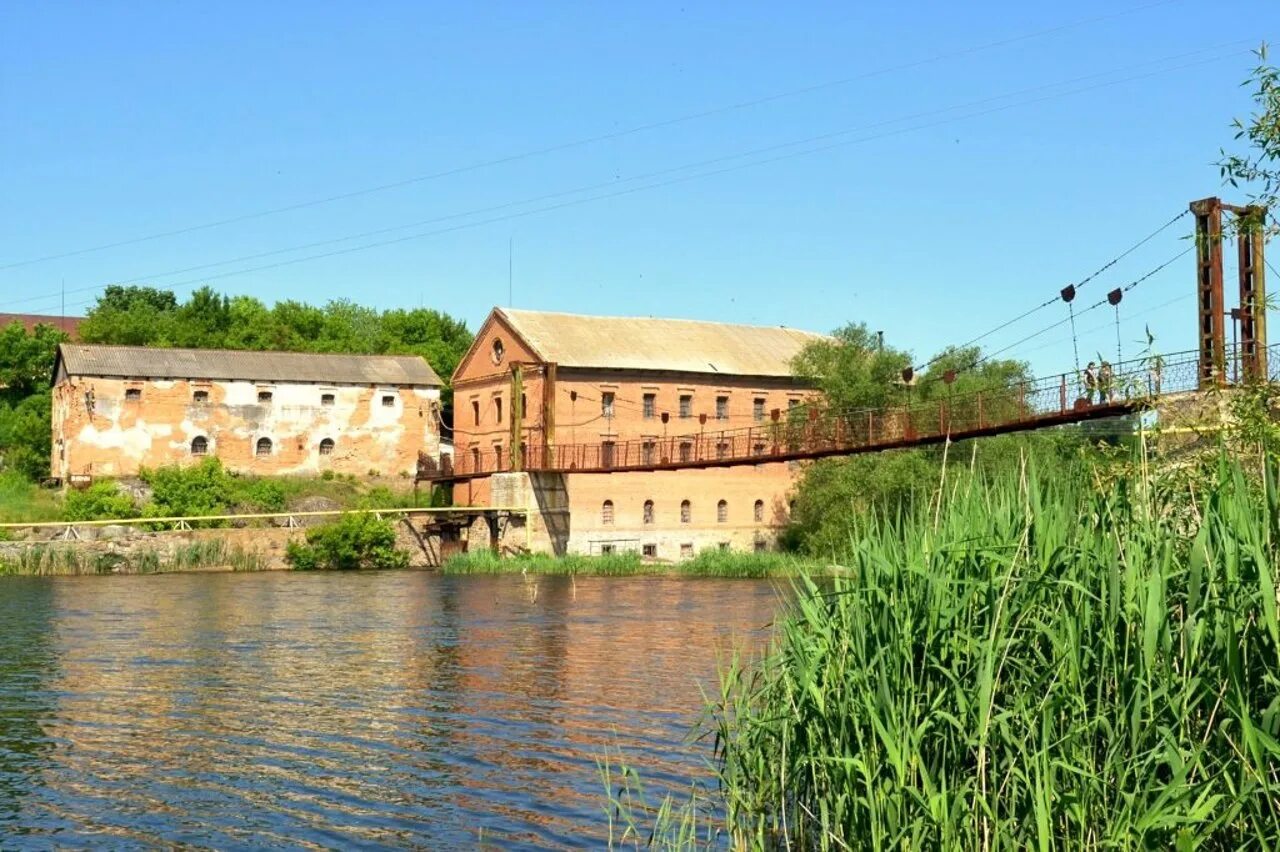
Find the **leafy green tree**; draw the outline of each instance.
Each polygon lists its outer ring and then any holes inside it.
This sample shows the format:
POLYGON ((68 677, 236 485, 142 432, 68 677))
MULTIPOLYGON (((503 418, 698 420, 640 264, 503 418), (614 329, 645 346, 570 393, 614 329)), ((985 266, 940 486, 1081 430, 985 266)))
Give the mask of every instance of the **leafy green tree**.
POLYGON ((57 345, 67 338, 62 332, 50 326, 39 325, 29 332, 19 321, 0 329, 0 469, 14 470, 31 479, 38 479, 48 475, 50 463, 51 432, 50 417, 50 386, 57 345))
POLYGON ((83 490, 69 490, 64 501, 63 515, 67 521, 80 521, 130 518, 137 517, 138 511, 133 501, 127 494, 121 493, 113 482, 99 480, 83 490))
POLYGON ((910 365, 910 355, 904 351, 882 346, 876 335, 869 331, 865 323, 847 325, 833 333, 830 340, 821 340, 808 344, 793 361, 792 370, 797 377, 810 380, 822 393, 827 405, 834 410, 849 410, 866 407, 881 407, 900 397, 901 370, 910 365))
POLYGON ((1218 165, 1223 179, 1232 186, 1244 184, 1252 189, 1255 202, 1274 209, 1280 199, 1280 69, 1269 63, 1268 47, 1264 42, 1255 53, 1258 61, 1245 84, 1251 86, 1255 109, 1247 118, 1237 118, 1232 122, 1236 140, 1247 143, 1247 147, 1243 152, 1230 153, 1223 148, 1218 165))

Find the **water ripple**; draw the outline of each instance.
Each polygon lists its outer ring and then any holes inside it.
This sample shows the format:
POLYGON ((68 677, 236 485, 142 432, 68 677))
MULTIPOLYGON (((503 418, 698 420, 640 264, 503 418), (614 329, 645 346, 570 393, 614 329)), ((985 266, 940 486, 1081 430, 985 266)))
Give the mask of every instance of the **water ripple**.
POLYGON ((766 582, 644 578, 538 579, 535 586, 521 577, 448 577, 404 572, 332 575, 279 574, 7 579, 0 603, 0 832, 24 848, 387 848, 565 848, 600 845, 605 807, 597 760, 613 749, 657 784, 680 788, 705 771, 706 745, 684 742, 701 706, 701 688, 715 689, 715 664, 736 644, 757 646, 776 608, 779 593, 766 582))

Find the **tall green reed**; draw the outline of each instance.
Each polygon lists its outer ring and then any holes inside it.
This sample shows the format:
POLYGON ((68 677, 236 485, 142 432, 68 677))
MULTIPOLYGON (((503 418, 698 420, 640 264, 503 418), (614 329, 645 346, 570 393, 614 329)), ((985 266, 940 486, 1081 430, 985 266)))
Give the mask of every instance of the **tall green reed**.
MULTIPOLYGON (((857 521, 844 562, 849 573, 819 585, 806 579, 762 661, 728 665, 704 730, 713 738, 721 824, 735 847, 841 849, 1270 848, 1280 843, 1280 651, 1275 578, 1280 527, 1280 470, 1272 464, 1259 484, 1224 457, 1195 492, 1163 492, 1138 475, 1105 482, 1076 479, 1039 481, 1033 469, 1001 482, 953 481, 938 506, 857 521)), ((690 828, 708 817, 667 803, 663 822, 649 837, 649 845, 689 847, 690 828)))

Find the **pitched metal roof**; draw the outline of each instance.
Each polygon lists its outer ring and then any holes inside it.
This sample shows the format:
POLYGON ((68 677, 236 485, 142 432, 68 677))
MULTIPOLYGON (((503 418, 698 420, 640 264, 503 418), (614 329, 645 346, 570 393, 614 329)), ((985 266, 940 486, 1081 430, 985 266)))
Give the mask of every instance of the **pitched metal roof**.
POLYGON ((422 357, 414 356, 326 354, 268 351, 246 351, 62 344, 57 355, 68 374, 79 376, 301 382, 312 383, 440 386, 442 381, 422 357))
POLYGON ((567 367, 576 367, 700 373, 771 377, 792 377, 791 360, 810 342, 826 339, 824 335, 785 327, 764 327, 678 319, 606 317, 499 308, 495 309, 542 359, 567 367))

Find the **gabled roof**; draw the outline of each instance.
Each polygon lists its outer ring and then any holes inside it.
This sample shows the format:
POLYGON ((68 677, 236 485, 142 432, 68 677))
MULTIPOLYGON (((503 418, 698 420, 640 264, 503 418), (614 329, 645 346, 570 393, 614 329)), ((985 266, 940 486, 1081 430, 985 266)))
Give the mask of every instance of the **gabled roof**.
POLYGON ((299 382, 312 383, 440 386, 442 381, 422 357, 414 356, 325 354, 267 351, 249 351, 62 344, 58 350, 58 361, 67 374, 75 376, 299 382))
POLYGON ((566 367, 661 371, 771 377, 792 377, 791 360, 810 342, 826 339, 824 335, 785 327, 764 327, 679 319, 592 316, 536 311, 495 308, 495 312, 544 360, 566 367))

